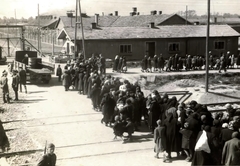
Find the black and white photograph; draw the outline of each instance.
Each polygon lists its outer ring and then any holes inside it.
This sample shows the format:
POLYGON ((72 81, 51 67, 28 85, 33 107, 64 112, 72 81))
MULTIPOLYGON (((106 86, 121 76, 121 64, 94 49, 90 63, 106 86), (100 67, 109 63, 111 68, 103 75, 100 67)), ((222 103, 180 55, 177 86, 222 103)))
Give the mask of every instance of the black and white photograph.
POLYGON ((163 166, 225 166, 240 165, 240 4, 239 0, 104 0, 1 0, 0 5, 0 166, 163 166))

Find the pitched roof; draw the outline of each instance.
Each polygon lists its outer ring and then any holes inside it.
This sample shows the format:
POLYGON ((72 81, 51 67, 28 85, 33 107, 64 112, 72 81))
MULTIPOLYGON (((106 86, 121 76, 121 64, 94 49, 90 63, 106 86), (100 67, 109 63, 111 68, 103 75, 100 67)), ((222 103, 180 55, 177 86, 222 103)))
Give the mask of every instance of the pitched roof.
MULTIPOLYGON (((149 23, 153 22, 156 24, 154 25, 159 25, 165 21, 171 18, 172 17, 179 17, 183 19, 183 20, 185 19, 176 14, 170 15, 166 15, 162 14, 164 15, 144 15, 126 16, 122 16, 117 19, 111 26, 120 27, 144 27, 148 26, 149 23)), ((172 25, 174 24, 173 22, 172 25)))
MULTIPOLYGON (((181 38, 202 37, 206 37, 206 26, 202 25, 187 25, 189 26, 181 25, 175 25, 171 26, 158 26, 154 28, 142 27, 103 27, 96 29, 85 29, 84 32, 84 38, 87 40, 91 40, 112 39, 136 39, 159 38, 181 38)), ((223 37, 236 36, 240 36, 240 34, 230 27, 231 26, 225 25, 211 25, 210 28, 210 36, 213 37, 223 37)), ((73 41, 74 37, 74 28, 63 28, 65 29, 61 32, 64 33, 68 33, 65 35, 68 35, 73 41)), ((81 40, 81 33, 78 33, 77 38, 81 40)), ((60 34, 58 38, 63 38, 62 34, 60 34)))
MULTIPOLYGON (((114 21, 120 17, 121 16, 99 16, 98 23, 99 26, 103 27, 110 26, 114 21)), ((70 27, 72 23, 72 26, 76 25, 75 24, 75 22, 76 18, 74 16, 73 18, 65 16, 61 16, 60 18, 62 21, 64 25, 64 27, 70 27)), ((83 25, 85 27, 90 27, 91 25, 91 23, 95 22, 95 16, 85 16, 87 17, 82 17, 83 25)), ((80 20, 80 17, 77 19, 80 20)), ((78 22, 80 22, 79 20, 78 22)))
MULTIPOLYGON (((164 15, 145 15, 125 16, 99 16, 98 23, 99 26, 103 27, 107 27, 111 26, 116 27, 144 27, 148 26, 149 23, 154 22, 156 26, 157 25, 160 25, 165 21, 172 18, 173 17, 178 17, 184 20, 186 20, 180 16, 176 14, 170 15, 166 15, 162 14, 164 15)), ((64 27, 70 27, 72 23, 72 26, 76 25, 75 24, 75 17, 71 18, 72 17, 62 16, 60 18, 62 21, 64 25, 64 27)), ((87 17, 82 17, 83 25, 85 27, 90 27, 91 23, 95 22, 95 16, 85 16, 87 17)), ((80 20, 80 16, 78 19, 80 20)), ((174 25, 174 23, 171 24, 174 25)))

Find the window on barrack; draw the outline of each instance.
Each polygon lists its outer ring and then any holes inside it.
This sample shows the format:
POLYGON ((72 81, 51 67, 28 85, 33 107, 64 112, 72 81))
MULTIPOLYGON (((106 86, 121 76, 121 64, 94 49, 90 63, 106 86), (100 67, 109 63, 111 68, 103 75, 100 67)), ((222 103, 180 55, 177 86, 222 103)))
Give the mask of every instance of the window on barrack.
POLYGON ((225 42, 223 41, 215 41, 214 44, 214 48, 216 49, 220 49, 220 50, 224 49, 225 45, 225 42))
POLYGON ((180 51, 180 43, 169 43, 168 46, 168 51, 180 51))
POLYGON ((120 45, 120 53, 132 53, 132 45, 131 45, 127 44, 129 45, 120 45))

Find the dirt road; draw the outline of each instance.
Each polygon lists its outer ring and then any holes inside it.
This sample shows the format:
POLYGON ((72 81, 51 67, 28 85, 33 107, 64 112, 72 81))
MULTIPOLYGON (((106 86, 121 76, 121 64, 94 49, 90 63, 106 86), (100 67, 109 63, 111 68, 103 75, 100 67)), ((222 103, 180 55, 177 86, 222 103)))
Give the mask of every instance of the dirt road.
MULTIPOLYGON (((80 95, 75 91, 71 91, 65 92, 63 86, 57 80, 54 75, 49 85, 39 85, 27 84, 28 94, 21 94, 20 96, 24 95, 24 99, 20 101, 25 113, 25 116, 23 120, 23 125, 19 126, 22 130, 27 130, 36 146, 33 149, 44 149, 45 141, 54 143, 56 145, 57 163, 58 166, 90 166, 94 165, 103 166, 113 165, 118 166, 127 165, 131 166, 138 165, 138 166, 145 165, 157 166, 158 165, 168 165, 170 164, 163 163, 161 159, 155 159, 153 149, 153 137, 143 124, 140 130, 142 132, 134 132, 133 143, 123 143, 120 139, 113 141, 113 134, 112 129, 100 123, 102 116, 100 112, 97 112, 92 109, 91 102, 86 96, 80 95)), ((191 164, 181 160, 175 160, 173 163, 186 166, 191 164)), ((27 165, 34 165, 37 161, 30 160, 27 165)), ((13 123, 17 127, 17 122, 13 123)), ((2 70, 4 67, 0 66, 2 70)), ((25 143, 21 144, 24 146, 25 143)))

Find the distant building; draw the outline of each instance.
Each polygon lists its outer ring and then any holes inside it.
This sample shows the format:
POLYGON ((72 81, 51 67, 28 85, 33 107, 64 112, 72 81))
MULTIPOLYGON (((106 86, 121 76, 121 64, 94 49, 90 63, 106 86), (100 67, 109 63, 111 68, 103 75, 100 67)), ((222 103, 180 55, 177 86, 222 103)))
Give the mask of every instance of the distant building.
MULTIPOLYGON (((177 54, 184 57, 186 54, 195 55, 205 55, 206 35, 206 26, 202 25, 178 25, 156 26, 152 23, 147 27, 98 27, 94 24, 92 24, 93 27, 88 29, 84 29, 85 46, 86 56, 90 57, 92 53, 98 54, 101 53, 107 58, 114 58, 116 54, 125 56, 130 60, 140 60, 144 55, 148 55, 152 57, 156 54, 162 54, 166 58, 172 55, 177 54)), ((240 34, 227 25, 211 25, 210 28, 209 50, 211 50, 213 54, 217 56, 228 51, 236 55, 238 50, 238 38, 240 34)), ((73 40, 74 38, 74 28, 70 27, 63 29, 57 38, 62 39, 67 38, 73 40)), ((78 51, 81 51, 82 43, 80 32, 77 39, 77 45, 78 51)))

